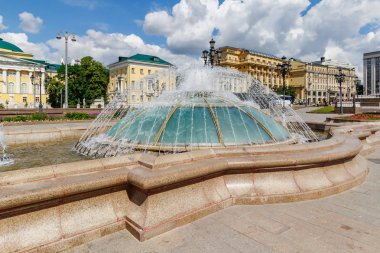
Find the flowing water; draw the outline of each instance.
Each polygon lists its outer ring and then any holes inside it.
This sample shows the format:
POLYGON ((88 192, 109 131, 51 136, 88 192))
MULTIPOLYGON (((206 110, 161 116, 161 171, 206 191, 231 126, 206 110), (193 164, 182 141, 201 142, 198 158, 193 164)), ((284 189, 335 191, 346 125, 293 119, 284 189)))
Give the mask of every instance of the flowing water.
MULTIPOLYGON (((120 95, 110 103, 97 118, 75 146, 73 150, 81 154, 96 157, 115 156, 126 153, 132 153, 136 151, 156 151, 160 153, 172 153, 188 151, 199 148, 236 146, 241 145, 248 146, 286 142, 303 142, 318 141, 318 138, 292 108, 282 105, 280 98, 274 92, 252 77, 233 70, 223 68, 193 67, 177 73, 178 89, 164 93, 155 100, 133 108, 129 107, 125 96, 120 95), (113 128, 106 127, 109 120, 118 120, 113 128)), ((160 76, 156 73, 156 78, 153 82, 160 80, 160 76)))

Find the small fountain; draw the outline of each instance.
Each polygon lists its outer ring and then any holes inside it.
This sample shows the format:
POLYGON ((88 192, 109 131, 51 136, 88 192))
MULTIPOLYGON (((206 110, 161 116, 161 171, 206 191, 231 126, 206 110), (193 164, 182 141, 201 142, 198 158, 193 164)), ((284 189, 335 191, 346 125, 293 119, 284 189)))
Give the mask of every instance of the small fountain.
POLYGON ((0 145, 2 149, 3 153, 1 157, 0 155, 0 166, 5 166, 14 164, 14 160, 12 159, 11 155, 6 152, 7 150, 6 142, 5 141, 5 137, 4 133, 3 124, 0 124, 0 145))
POLYGON ((135 108, 128 108, 124 97, 120 96, 111 102, 93 123, 73 149, 79 153, 95 157, 110 157, 128 153, 153 151, 159 154, 183 152, 214 147, 245 146, 263 145, 283 143, 298 143, 319 140, 316 136, 300 117, 288 106, 283 107, 278 96, 258 81, 249 76, 236 71, 222 68, 194 67, 178 73, 178 90, 164 93, 154 101, 143 104, 135 108), (111 128, 109 122, 115 119, 119 121, 111 128))

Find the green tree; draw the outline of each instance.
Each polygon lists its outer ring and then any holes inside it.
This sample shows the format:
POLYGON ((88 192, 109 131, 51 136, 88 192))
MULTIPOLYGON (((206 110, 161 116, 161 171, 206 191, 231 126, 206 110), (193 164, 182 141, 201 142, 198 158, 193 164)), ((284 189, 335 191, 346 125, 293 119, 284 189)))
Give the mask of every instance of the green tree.
MULTIPOLYGON (((296 95, 296 89, 295 91, 294 87, 286 87, 285 91, 285 95, 293 96, 291 97, 294 99, 296 95)), ((275 91, 278 95, 283 95, 283 88, 281 87, 277 87, 275 91)))
POLYGON ((357 82, 356 85, 356 90, 358 95, 363 95, 364 93, 364 89, 363 85, 359 82, 357 82))
POLYGON ((61 94, 60 93, 62 89, 62 97, 63 101, 62 102, 64 102, 64 83, 57 78, 58 77, 52 77, 54 78, 50 78, 48 83, 47 85, 48 101, 53 108, 57 108, 61 107, 61 94))
MULTIPOLYGON (((96 61, 90 56, 86 56, 81 59, 80 64, 72 65, 68 65, 68 96, 69 100, 68 102, 70 107, 75 107, 78 102, 83 106, 83 99, 87 100, 86 101, 86 105, 90 105, 95 99, 103 97, 106 98, 107 87, 108 83, 108 71, 100 62, 96 61)), ((65 77, 65 66, 62 64, 58 71, 57 77, 60 81, 64 83, 65 77)))

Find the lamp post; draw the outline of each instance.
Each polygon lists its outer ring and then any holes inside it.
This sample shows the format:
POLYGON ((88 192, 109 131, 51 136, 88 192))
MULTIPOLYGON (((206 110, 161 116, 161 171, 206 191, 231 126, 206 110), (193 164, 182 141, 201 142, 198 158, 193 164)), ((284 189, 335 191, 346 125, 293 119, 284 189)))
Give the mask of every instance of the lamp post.
POLYGON ((213 65, 218 65, 221 59, 221 51, 215 49, 215 40, 212 38, 209 43, 210 43, 210 47, 209 51, 205 50, 202 53, 202 57, 206 66, 211 66, 211 68, 215 66, 213 65))
POLYGON ((34 72, 33 73, 30 77, 31 82, 33 89, 34 99, 34 103, 33 108, 35 108, 35 102, 36 98, 35 93, 35 88, 34 83, 35 79, 34 72))
POLYGON ((65 40, 65 100, 64 107, 67 108, 68 108, 68 79, 67 72, 68 52, 68 39, 71 38, 71 41, 74 42, 76 41, 75 35, 71 33, 65 32, 60 32, 56 37, 57 39, 61 39, 64 38, 65 40))
POLYGON ((290 75, 291 67, 291 61, 294 59, 290 58, 288 61, 287 59, 284 55, 282 58, 282 64, 277 64, 277 70, 280 76, 281 75, 283 79, 283 107, 285 107, 285 103, 286 85, 286 77, 289 73, 290 75))
POLYGON ((42 97, 42 73, 40 70, 39 75, 39 112, 41 113, 43 112, 42 97))
POLYGON ((62 96, 62 87, 60 90, 60 104, 61 106, 60 107, 62 108, 62 101, 63 103, 62 96))
POLYGON ((342 99, 342 83, 344 82, 345 78, 345 74, 342 73, 342 70, 339 66, 338 71, 339 69, 339 74, 336 74, 335 77, 337 81, 339 84, 340 101, 340 114, 343 114, 342 99))
POLYGON ((309 104, 309 100, 308 95, 311 88, 311 83, 312 85, 311 78, 311 74, 309 71, 308 76, 308 81, 307 96, 306 95, 307 102, 306 100, 307 107, 309 104))

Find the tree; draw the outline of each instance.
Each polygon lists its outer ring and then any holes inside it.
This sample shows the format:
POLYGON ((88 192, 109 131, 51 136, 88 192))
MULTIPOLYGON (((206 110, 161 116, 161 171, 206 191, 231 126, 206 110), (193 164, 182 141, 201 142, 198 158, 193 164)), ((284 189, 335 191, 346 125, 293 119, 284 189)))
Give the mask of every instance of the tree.
POLYGON ((48 101, 53 108, 57 108, 61 107, 61 91, 62 93, 62 100, 64 100, 64 87, 65 87, 63 82, 57 79, 59 78, 55 77, 54 77, 50 79, 47 85, 48 101))
POLYGON ((358 95, 363 95, 364 93, 364 88, 360 81, 356 83, 356 90, 358 95))
MULTIPOLYGON (((103 97, 106 99, 106 95, 108 82, 108 71, 100 62, 96 61, 90 56, 86 56, 81 59, 80 64, 72 65, 68 65, 68 102, 70 107, 75 107, 78 102, 83 106, 83 99, 85 99, 87 105, 90 105, 95 99, 103 97)), ((65 79, 65 67, 63 64, 58 70, 57 79, 63 83, 65 79)), ((51 92, 55 94, 59 94, 56 89, 52 88, 51 92)), ((49 103, 51 100, 56 102, 55 98, 49 99, 49 103)), ((51 95, 48 88, 49 98, 51 95)), ((64 88, 63 93, 64 95, 64 88)))
MULTIPOLYGON (((294 99, 296 96, 296 92, 294 87, 286 87, 285 91, 285 95, 289 95, 290 96, 294 99)), ((281 86, 282 87, 277 87, 275 91, 278 95, 283 95, 283 87, 281 86)))

